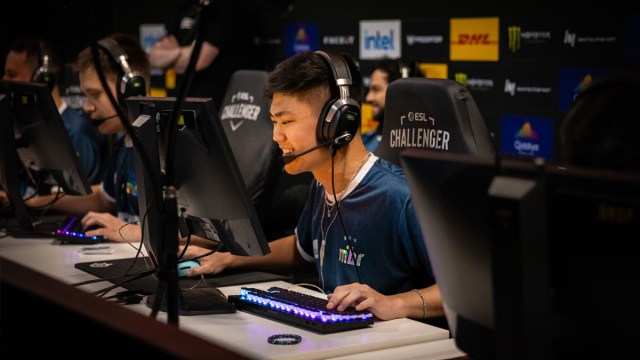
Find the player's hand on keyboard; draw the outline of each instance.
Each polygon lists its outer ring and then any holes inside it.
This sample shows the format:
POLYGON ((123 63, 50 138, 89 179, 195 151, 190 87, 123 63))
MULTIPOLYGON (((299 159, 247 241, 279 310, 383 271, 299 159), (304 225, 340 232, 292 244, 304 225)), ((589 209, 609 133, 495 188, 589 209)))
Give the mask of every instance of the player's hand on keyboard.
MULTIPOLYGON (((216 252, 212 254, 198 259, 196 260, 200 262, 200 267, 192 268, 186 272, 186 276, 189 277, 196 276, 202 274, 216 274, 223 271, 231 261, 231 254, 227 252, 216 252)), ((212 250, 197 246, 189 245, 183 257, 190 259, 210 252, 212 250)), ((179 252, 182 252, 183 247, 179 246, 179 252)))
POLYGON ((82 223, 86 236, 101 236, 106 239, 118 242, 139 242, 141 238, 141 229, 139 225, 135 224, 126 225, 127 223, 109 213, 101 212, 97 212, 89 211, 82 219, 82 223))
POLYGON ((365 284, 355 283, 336 287, 333 293, 328 295, 329 301, 327 305, 328 309, 335 309, 339 311, 343 311, 349 307, 353 307, 359 311, 368 310, 377 318, 381 320, 389 320, 405 316, 403 315, 394 313, 403 308, 402 304, 397 296, 386 296, 378 292, 365 284))

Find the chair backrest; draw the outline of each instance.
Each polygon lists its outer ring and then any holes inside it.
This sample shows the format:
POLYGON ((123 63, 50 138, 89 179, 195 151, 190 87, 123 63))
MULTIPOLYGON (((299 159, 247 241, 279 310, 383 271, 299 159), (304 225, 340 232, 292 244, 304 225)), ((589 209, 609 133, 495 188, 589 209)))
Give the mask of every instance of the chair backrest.
POLYGON ((489 130, 472 96, 466 87, 452 80, 431 78, 403 78, 391 82, 387 88, 383 130, 381 142, 376 150, 376 155, 399 165, 399 155, 404 149, 413 148, 473 154, 481 156, 494 156, 495 148, 489 130))
POLYGON ((232 75, 219 111, 221 121, 238 166, 261 221, 263 224, 274 194, 277 181, 282 171, 282 164, 279 160, 281 153, 277 145, 272 139, 272 125, 269 113, 270 104, 269 100, 263 98, 263 87, 268 76, 267 71, 251 70, 239 70, 232 75))

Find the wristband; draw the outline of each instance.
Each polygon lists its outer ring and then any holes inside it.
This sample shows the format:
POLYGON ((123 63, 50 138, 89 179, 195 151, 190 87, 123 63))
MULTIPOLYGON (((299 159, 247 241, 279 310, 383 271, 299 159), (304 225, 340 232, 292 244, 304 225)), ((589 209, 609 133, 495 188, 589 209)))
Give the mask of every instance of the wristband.
POLYGON ((420 297, 422 301, 423 309, 423 319, 426 319, 427 315, 427 305, 424 296, 421 291, 420 291, 417 289, 412 289, 412 291, 415 291, 420 297))

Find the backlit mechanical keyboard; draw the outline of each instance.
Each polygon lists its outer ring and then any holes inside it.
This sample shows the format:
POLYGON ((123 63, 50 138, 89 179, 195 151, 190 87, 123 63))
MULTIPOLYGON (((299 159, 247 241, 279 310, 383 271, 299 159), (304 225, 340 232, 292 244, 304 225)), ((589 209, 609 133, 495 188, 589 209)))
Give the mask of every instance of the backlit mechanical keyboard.
POLYGON ((70 216, 63 221, 61 227, 52 234, 54 238, 63 243, 91 244, 103 242, 103 236, 86 236, 82 228, 81 217, 74 216, 70 216))
POLYGON ((305 329, 324 334, 357 329, 366 328, 374 323, 373 315, 367 311, 357 311, 351 308, 341 312, 334 309, 328 310, 326 306, 329 300, 278 287, 272 287, 266 290, 242 287, 240 295, 234 295, 228 296, 228 300, 239 310, 249 312, 305 329))

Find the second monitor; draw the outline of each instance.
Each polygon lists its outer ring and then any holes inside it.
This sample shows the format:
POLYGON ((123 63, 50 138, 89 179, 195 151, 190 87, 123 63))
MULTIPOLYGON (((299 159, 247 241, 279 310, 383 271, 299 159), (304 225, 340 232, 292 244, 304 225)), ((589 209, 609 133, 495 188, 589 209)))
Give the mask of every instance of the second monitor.
MULTIPOLYGON (((178 215, 182 236, 193 235, 222 244, 226 250, 235 255, 258 256, 269 253, 268 241, 263 231, 219 119, 211 99, 187 98, 177 118, 179 123, 175 139, 173 170, 177 194, 178 215)), ((169 122, 174 118, 175 98, 134 97, 127 100, 132 115, 137 118, 133 126, 150 163, 144 166, 140 153, 136 150, 136 169, 144 245, 157 266, 163 267, 163 251, 178 251, 163 244, 162 228, 166 214, 161 214, 162 188, 166 174, 167 138, 170 129, 169 122)), ((180 311, 183 315, 189 311, 184 306, 187 299, 183 298, 180 311)), ((202 313, 206 313, 209 309, 202 309, 202 313)))

